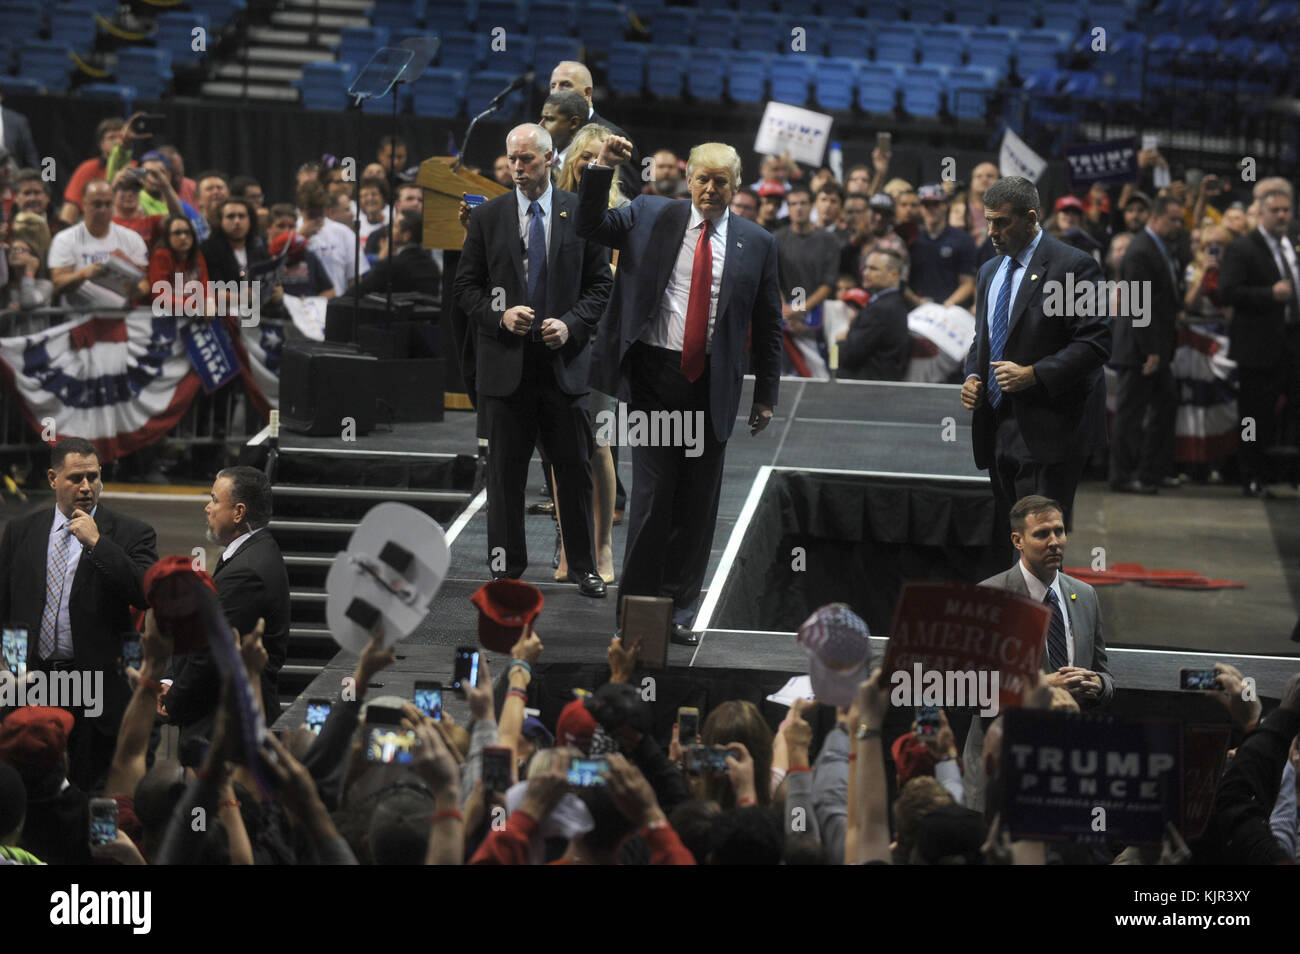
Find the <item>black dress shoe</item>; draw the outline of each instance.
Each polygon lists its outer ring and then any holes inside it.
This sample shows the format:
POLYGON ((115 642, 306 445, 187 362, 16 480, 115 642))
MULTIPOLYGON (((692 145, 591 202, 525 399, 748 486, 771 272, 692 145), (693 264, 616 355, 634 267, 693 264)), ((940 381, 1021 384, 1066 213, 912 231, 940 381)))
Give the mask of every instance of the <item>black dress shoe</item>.
POLYGON ((570 582, 577 583, 581 595, 593 598, 604 598, 606 594, 606 584, 595 572, 570 571, 569 576, 570 582))
POLYGON ((674 644, 688 646, 699 646, 699 635, 691 630, 686 626, 674 623, 670 641, 674 644))
POLYGON ((1112 488, 1118 492, 1146 495, 1151 495, 1158 494, 1159 490, 1156 486, 1144 483, 1139 480, 1135 479, 1125 482, 1112 484, 1112 488))
POLYGON ((543 515, 554 516, 554 504, 552 500, 547 499, 527 505, 526 512, 530 515, 543 515))

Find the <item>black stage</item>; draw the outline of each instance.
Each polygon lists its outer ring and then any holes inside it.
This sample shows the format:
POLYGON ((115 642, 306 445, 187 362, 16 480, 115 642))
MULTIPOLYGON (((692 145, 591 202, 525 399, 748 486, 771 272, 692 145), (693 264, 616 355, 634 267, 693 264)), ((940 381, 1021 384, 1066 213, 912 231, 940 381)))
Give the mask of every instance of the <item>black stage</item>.
MULTIPOLYGON (((898 561, 903 579, 926 553, 953 555, 942 572, 973 582, 998 569, 972 541, 992 503, 985 476, 973 467, 968 416, 959 406, 957 386, 784 380, 775 419, 762 435, 751 437, 742 417, 729 443, 715 539, 696 629, 703 631, 699 648, 670 647, 668 674, 676 706, 685 682, 727 689, 733 697, 758 698, 807 668, 792 631, 814 607, 835 598, 856 605, 878 634, 887 631, 889 611, 863 593, 883 577, 891 587, 901 581, 899 566, 879 563, 893 551, 873 540, 857 551, 856 584, 825 571, 808 584, 774 592, 771 581, 789 555, 772 549, 790 543, 790 527, 772 531, 779 510, 813 536, 857 495, 871 502, 854 504, 852 538, 861 525, 910 536, 910 548, 898 561), (877 498, 887 500, 894 526, 882 517, 877 498)), ((1109 654, 1118 689, 1176 689, 1179 670, 1228 660, 1256 679, 1261 696, 1277 697, 1296 665, 1297 645, 1287 639, 1295 618, 1300 536, 1296 498, 1268 503, 1241 499, 1222 487, 1202 487, 1139 501, 1110 494, 1100 482, 1080 487, 1067 565, 1087 565, 1098 541, 1113 550, 1112 560, 1140 559, 1150 567, 1192 569, 1247 581, 1246 590, 1158 591, 1132 584, 1099 589, 1108 643, 1109 654), (1149 552, 1153 533, 1181 540, 1183 545, 1149 552), (1201 528, 1213 528, 1211 545, 1194 545, 1201 528)), ((370 692, 410 697, 415 679, 449 680, 454 645, 476 645, 476 611, 468 597, 489 578, 483 493, 448 527, 452 557, 449 575, 425 622, 399 648, 400 659, 370 692)), ((544 641, 546 671, 592 686, 605 679, 604 655, 613 632, 615 583, 604 601, 582 598, 574 585, 553 582, 551 566, 555 523, 547 516, 528 516, 530 566, 523 578, 541 588, 547 601, 535 628, 544 641)), ((451 412, 441 424, 404 425, 351 443, 285 436, 288 445, 401 456, 412 453, 474 454, 476 445, 474 414, 451 412)), ((332 696, 356 664, 352 654, 339 652, 284 716, 290 724, 302 722, 307 696, 332 696)), ((625 528, 613 528, 614 568, 621 569, 625 528)), ((533 460, 528 501, 540 499, 541 467, 533 460)), ((627 450, 618 463, 625 485, 632 477, 627 450)), ((447 696, 452 715, 464 716, 463 701, 447 696)), ((496 676, 504 670, 503 656, 491 659, 496 676)))

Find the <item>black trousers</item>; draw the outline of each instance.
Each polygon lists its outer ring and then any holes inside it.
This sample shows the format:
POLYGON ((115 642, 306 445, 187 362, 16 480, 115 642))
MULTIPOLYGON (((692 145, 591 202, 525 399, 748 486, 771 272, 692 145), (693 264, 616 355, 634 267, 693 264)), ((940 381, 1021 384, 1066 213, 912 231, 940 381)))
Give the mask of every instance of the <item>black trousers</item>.
POLYGON ((488 563, 494 576, 520 577, 528 565, 524 515, 528 466, 539 437, 555 470, 558 487, 558 505, 568 563, 572 572, 595 573, 592 474, 590 464, 592 433, 582 395, 565 394, 557 384, 551 362, 553 353, 540 342, 527 341, 521 384, 509 397, 478 396, 487 413, 489 429, 488 476, 488 563))
MULTIPOLYGON (((1058 501, 1064 509, 1063 517, 1067 530, 1071 528, 1073 500, 1087 458, 1079 454, 1059 462, 1044 462, 1033 459, 1023 439, 1008 400, 1004 399, 996 412, 994 457, 989 472, 995 503, 995 520, 992 543, 1009 566, 1014 552, 1010 539, 1009 512, 1016 501, 1030 494, 1041 495, 1058 501)), ((1082 448, 1087 442, 1080 442, 1082 448)))
POLYGON ((1238 413, 1241 420, 1251 419, 1254 423, 1254 440, 1242 440, 1239 445, 1239 467, 1242 486, 1247 487, 1253 482, 1268 483, 1266 451, 1277 439, 1278 426, 1277 401, 1286 384, 1287 370, 1285 366, 1269 367, 1243 367, 1238 368, 1238 413))
POLYGON ((1141 368, 1118 368, 1117 405, 1113 419, 1109 478, 1113 485, 1139 478, 1143 483, 1154 484, 1173 474, 1175 451, 1175 436, 1178 389, 1169 363, 1162 361, 1155 374, 1143 375, 1141 368))
MULTIPOLYGON (((632 446, 633 478, 627 519, 628 533, 620 586, 618 612, 624 595, 665 596, 674 600, 673 622, 688 626, 695 614, 709 558, 715 528, 726 445, 715 437, 709 415, 709 370, 693 383, 686 380, 680 368, 681 353, 637 343, 629 355, 631 382, 630 413, 650 414, 667 411, 690 416, 696 446, 632 446)), ((680 434, 685 435, 685 417, 678 418, 682 423, 680 434)))
MULTIPOLYGON (((111 716, 87 717, 81 708, 69 708, 74 717, 74 725, 67 742, 67 752, 69 760, 68 779, 85 793, 92 794, 103 789, 116 749, 116 724, 111 716)), ((44 672, 50 677, 61 671, 73 671, 81 679, 81 669, 71 660, 40 660, 34 668, 44 672)), ((103 672, 104 683, 112 679, 125 679, 115 670, 110 669, 103 672)), ((116 717, 120 722, 121 712, 116 717)))

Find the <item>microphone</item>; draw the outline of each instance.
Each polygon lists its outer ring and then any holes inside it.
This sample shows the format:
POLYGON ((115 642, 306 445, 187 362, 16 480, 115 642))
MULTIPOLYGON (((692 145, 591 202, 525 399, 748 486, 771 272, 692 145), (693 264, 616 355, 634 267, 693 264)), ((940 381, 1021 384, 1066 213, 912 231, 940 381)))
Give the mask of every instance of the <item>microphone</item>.
POLYGON ((530 71, 515 78, 508 87, 503 90, 494 97, 489 104, 489 108, 500 105, 508 95, 525 87, 533 83, 535 76, 534 71, 530 71))

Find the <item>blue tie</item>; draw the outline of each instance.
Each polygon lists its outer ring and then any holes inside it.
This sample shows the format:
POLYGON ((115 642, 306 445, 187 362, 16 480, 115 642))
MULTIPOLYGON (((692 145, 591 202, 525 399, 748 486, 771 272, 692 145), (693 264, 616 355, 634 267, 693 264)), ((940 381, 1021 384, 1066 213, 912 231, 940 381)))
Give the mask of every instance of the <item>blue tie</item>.
POLYGON ((530 222, 528 246, 528 302, 534 313, 533 329, 539 328, 544 317, 547 295, 547 252, 543 212, 538 202, 533 200, 529 207, 530 222))
MULTIPOLYGON (((990 340, 990 362, 1001 361, 1007 337, 1009 318, 1009 308, 1012 286, 1012 276, 1020 264, 1016 258, 1012 257, 997 298, 989 330, 990 340)), ((994 376, 986 371, 988 377, 987 390, 990 405, 995 409, 1000 404, 1002 393, 994 376)))
POLYGON ((1044 602, 1050 606, 1052 611, 1052 616, 1049 629, 1047 645, 1049 665, 1052 673, 1068 665, 1068 652, 1063 614, 1060 604, 1053 589, 1048 588, 1044 602))

